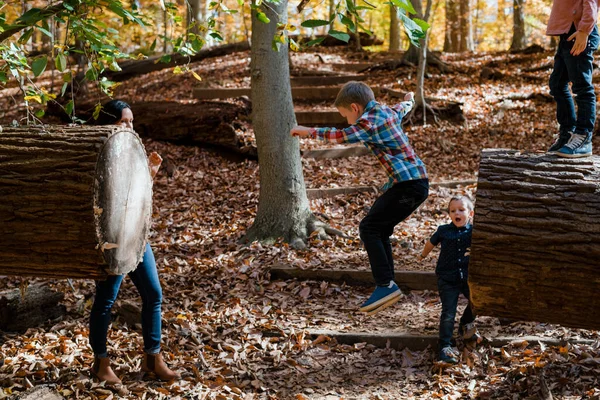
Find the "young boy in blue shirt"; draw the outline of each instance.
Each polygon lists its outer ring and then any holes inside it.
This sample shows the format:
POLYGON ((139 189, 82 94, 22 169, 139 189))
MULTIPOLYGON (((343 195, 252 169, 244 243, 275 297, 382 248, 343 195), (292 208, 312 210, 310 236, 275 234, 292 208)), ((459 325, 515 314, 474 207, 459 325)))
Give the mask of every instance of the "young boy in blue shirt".
POLYGON ((377 103, 369 86, 362 82, 351 81, 345 84, 339 92, 334 104, 350 126, 344 129, 295 127, 290 131, 293 136, 314 138, 333 143, 362 143, 375 155, 389 177, 388 182, 382 187, 385 191, 375 202, 359 226, 360 236, 366 249, 374 278, 377 286, 367 301, 360 307, 361 311, 373 314, 390 306, 400 300, 401 292, 394 280, 394 267, 390 238, 396 225, 406 219, 427 199, 429 186, 425 165, 415 153, 401 127, 401 120, 414 106, 413 93, 406 94, 403 103, 390 107, 377 103))
MULTIPOLYGON (((440 349, 439 360, 448 363, 454 364, 458 362, 458 355, 451 346, 458 301, 461 292, 467 299, 471 299, 467 281, 468 277, 469 250, 471 245, 472 227, 471 222, 474 212, 473 202, 465 196, 452 197, 449 203, 448 209, 451 220, 450 224, 441 225, 427 243, 420 256, 420 260, 424 259, 433 249, 437 244, 441 243, 441 249, 436 268, 436 274, 438 278, 438 288, 442 306, 439 329, 439 345, 440 349)), ((474 322, 475 318, 469 302, 460 320, 459 333, 465 340, 472 340, 478 336, 474 322)))

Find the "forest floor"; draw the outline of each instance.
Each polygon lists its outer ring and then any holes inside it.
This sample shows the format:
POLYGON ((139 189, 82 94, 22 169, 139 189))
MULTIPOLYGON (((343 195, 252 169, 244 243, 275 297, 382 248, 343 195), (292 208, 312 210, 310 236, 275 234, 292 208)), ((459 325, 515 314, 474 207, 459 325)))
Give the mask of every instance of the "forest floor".
MULTIPOLYGON (((368 270, 368 261, 358 236, 358 224, 377 195, 373 193, 352 194, 311 200, 312 210, 351 238, 311 239, 306 250, 296 251, 281 242, 269 247, 257 243, 244 247, 236 243, 252 223, 258 203, 259 167, 255 160, 240 160, 212 149, 145 140, 146 149, 167 156, 175 171, 170 177, 161 169, 154 183, 154 223, 150 241, 156 256, 164 294, 163 313, 163 351, 169 363, 184 375, 182 380, 164 384, 139 380, 142 340, 138 325, 128 326, 118 312, 125 303, 139 303, 139 296, 128 278, 122 286, 109 339, 109 351, 125 386, 116 391, 91 380, 88 371, 94 358, 88 343, 88 320, 94 292, 94 281, 74 280, 72 289, 65 280, 43 281, 65 294, 68 316, 23 333, 5 333, 0 351, 5 364, 0 367, 1 399, 36 385, 52 383, 65 398, 83 398, 334 399, 460 399, 464 398, 537 399, 551 391, 555 399, 600 398, 600 352, 597 332, 532 322, 516 322, 502 326, 496 318, 480 317, 480 329, 485 337, 534 335, 563 340, 593 339, 595 344, 552 346, 520 340, 499 349, 482 344, 476 351, 463 353, 460 365, 449 367, 435 363, 435 352, 378 348, 367 344, 343 345, 327 337, 311 338, 310 332, 318 329, 343 332, 407 333, 436 335, 441 306, 436 292, 416 291, 406 294, 398 304, 370 318, 356 310, 373 289, 316 281, 270 281, 269 269, 276 265, 312 268, 368 270)), ((427 166, 432 182, 476 178, 480 151, 484 148, 508 148, 541 152, 549 146, 556 131, 554 103, 546 96, 550 67, 533 73, 525 70, 552 62, 552 53, 526 55, 499 53, 442 55, 453 71, 442 73, 431 67, 426 82, 426 96, 462 103, 466 122, 405 126, 410 141, 427 166), (480 71, 486 63, 503 74, 501 80, 480 79, 480 71), (525 100, 527 94, 541 94, 525 100)), ((114 96, 132 102, 169 100, 193 103, 192 87, 240 87, 249 85, 249 52, 202 61, 191 66, 205 81, 199 84, 191 75, 174 75, 168 69, 130 79, 118 87, 114 96)), ((433 271, 438 250, 420 264, 416 257, 437 226, 449 221, 445 211, 449 197, 460 192, 474 197, 476 184, 464 187, 432 189, 426 203, 395 230, 394 251, 396 270, 433 271)), ((387 178, 372 156, 327 160, 302 159, 307 188, 338 187, 361 185, 381 186, 387 178)), ((314 53, 292 54, 293 68, 326 69, 324 63, 386 60, 399 55, 383 54, 345 54, 339 50, 319 49, 320 58, 314 53)), ((392 71, 368 72, 367 84, 402 91, 415 90, 415 68, 401 67, 392 71)), ((0 101, 4 106, 3 125, 18 117, 23 110, 11 105, 14 87, 0 91, 0 101)), ((0 288, 18 287, 21 278, 2 278, 0 288)), ((321 147, 318 143, 302 140, 302 149, 321 147)), ((327 102, 315 107, 331 108, 327 102)), ((380 101, 395 101, 385 95, 380 101)))

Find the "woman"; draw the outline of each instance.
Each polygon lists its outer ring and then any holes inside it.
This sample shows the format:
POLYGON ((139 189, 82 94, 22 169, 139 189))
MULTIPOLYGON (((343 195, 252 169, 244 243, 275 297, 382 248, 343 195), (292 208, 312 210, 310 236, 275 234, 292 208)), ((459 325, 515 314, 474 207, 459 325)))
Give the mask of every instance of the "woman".
MULTIPOLYGON (((146 244, 145 251, 141 262, 136 269, 128 274, 135 285, 142 299, 142 330, 144 345, 144 359, 142 365, 142 371, 164 381, 170 381, 181 377, 169 368, 164 361, 160 353, 161 331, 161 315, 162 291, 159 280, 154 256, 150 245, 146 244)), ((120 380, 111 368, 106 346, 108 329, 111 317, 111 309, 118 294, 124 275, 112 275, 103 281, 97 281, 95 299, 90 316, 90 329, 89 340, 95 356, 91 374, 101 381, 105 381, 110 384, 121 384, 120 380)), ((118 100, 112 100, 104 105, 97 124, 106 125, 119 125, 133 130, 133 114, 128 104, 118 100)), ((155 176, 163 159, 154 151, 149 157, 149 165, 152 178, 155 176)))

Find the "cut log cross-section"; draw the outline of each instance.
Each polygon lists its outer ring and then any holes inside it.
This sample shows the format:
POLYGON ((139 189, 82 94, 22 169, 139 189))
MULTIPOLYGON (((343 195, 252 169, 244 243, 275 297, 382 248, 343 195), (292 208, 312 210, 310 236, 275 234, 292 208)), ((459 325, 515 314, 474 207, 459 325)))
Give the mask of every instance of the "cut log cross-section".
POLYGON ((480 165, 469 274, 472 302, 477 313, 513 319, 554 323, 577 328, 600 329, 600 269, 598 263, 600 257, 600 157, 589 157, 581 159, 567 159, 539 154, 523 154, 516 151, 491 149, 483 151, 480 165))
POLYGON ((4 128, 0 136, 0 250, 0 275, 26 275, 42 277, 101 278, 109 274, 125 274, 135 269, 142 256, 150 224, 152 187, 146 155, 142 142, 133 131, 111 127, 53 127, 4 128))

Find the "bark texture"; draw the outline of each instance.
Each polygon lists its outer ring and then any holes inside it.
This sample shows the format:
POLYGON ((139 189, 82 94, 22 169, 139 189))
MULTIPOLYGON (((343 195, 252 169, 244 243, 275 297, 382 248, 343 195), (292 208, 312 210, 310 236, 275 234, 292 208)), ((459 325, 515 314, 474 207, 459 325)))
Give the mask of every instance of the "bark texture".
POLYGON ((148 230, 151 211, 151 182, 143 145, 135 133, 127 130, 117 130, 113 127, 29 127, 25 128, 4 128, 0 136, 0 247, 0 275, 28 275, 43 277, 102 278, 108 273, 121 274, 134 270, 141 258, 148 230))
POLYGON ((597 265, 600 255, 600 158, 565 159, 539 154, 524 154, 511 150, 483 150, 480 165, 469 274, 472 302, 476 313, 513 319, 554 323, 577 328, 600 329, 600 298, 596 295, 600 290, 600 270, 597 265))
POLYGON ((272 3, 267 7, 261 7, 271 21, 268 25, 258 21, 254 12, 252 18, 251 82, 251 94, 253 101, 253 110, 252 119, 257 143, 260 172, 260 194, 257 215, 244 240, 249 241, 257 240, 269 241, 282 237, 293 245, 301 247, 304 240, 309 235, 308 224, 313 218, 309 207, 303 175, 298 140, 290 135, 291 128, 296 124, 290 83, 288 57, 288 47, 283 45, 279 51, 272 50, 272 40, 277 28, 277 22, 287 23, 287 0, 277 4, 272 3))
POLYGON ((10 332, 23 332, 32 327, 36 327, 52 319, 57 318, 66 314, 66 306, 57 304, 64 299, 64 294, 59 292, 54 291, 45 286, 37 285, 27 287, 23 297, 19 288, 0 291, 0 330, 10 332))
POLYGON ((400 24, 396 8, 393 4, 390 4, 390 30, 389 47, 389 51, 395 52, 400 50, 400 24))

